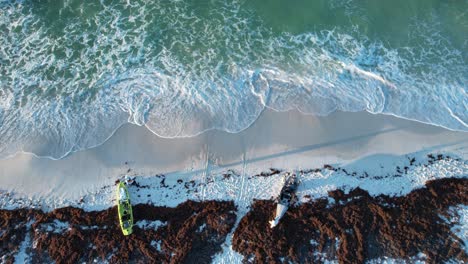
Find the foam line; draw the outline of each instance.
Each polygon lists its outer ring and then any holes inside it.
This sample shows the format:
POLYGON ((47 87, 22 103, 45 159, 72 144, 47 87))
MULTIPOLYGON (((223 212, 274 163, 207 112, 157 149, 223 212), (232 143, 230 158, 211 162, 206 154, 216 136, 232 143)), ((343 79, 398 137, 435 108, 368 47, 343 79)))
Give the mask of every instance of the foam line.
MULTIPOLYGON (((28 1, 4 1, 0 7, 0 114, 0 158, 22 151, 53 158, 61 158, 70 153, 102 144, 119 127, 128 122, 148 127, 153 133, 166 138, 194 136, 213 129, 236 133, 248 128, 266 108, 282 111, 296 109, 306 114, 327 115, 335 111, 380 113, 440 126, 451 130, 468 131, 468 120, 466 88, 468 81, 468 66, 463 53, 448 40, 437 17, 415 22, 407 43, 418 41, 418 46, 393 47, 378 39, 370 39, 357 28, 334 28, 301 33, 275 32, 251 10, 242 6, 242 1, 213 1, 201 12, 190 3, 183 1, 134 1, 125 3, 81 2, 73 0, 57 7, 58 16, 51 20, 49 6, 28 1)), ((345 7, 350 12, 358 11, 351 0, 345 7)))

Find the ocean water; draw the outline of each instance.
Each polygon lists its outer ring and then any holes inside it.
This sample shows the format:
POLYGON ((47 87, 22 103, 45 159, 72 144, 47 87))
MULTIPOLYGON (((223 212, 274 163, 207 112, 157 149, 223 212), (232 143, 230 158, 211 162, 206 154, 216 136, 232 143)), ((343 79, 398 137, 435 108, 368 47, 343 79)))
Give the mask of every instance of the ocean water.
POLYGON ((453 130, 468 131, 468 0, 405 0, 385 1, 363 0, 224 0, 129 0, 125 1, 39 0, 8 1, 0 0, 0 158, 24 151, 59 159, 71 152, 102 144, 118 127, 128 122, 144 125, 156 134, 165 137, 189 137, 210 129, 239 132, 251 125, 265 108, 283 111, 295 109, 308 114, 327 115, 335 111, 365 111, 387 114, 444 127, 453 130))

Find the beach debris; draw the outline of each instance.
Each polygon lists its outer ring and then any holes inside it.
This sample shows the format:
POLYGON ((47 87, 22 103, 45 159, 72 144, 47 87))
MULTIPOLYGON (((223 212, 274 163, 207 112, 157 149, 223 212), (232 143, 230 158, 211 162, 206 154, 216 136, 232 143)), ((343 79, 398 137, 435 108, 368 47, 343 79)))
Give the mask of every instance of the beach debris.
POLYGON ((258 174, 254 175, 254 177, 268 177, 276 175, 281 173, 282 171, 282 170, 274 168, 270 168, 269 171, 264 171, 258 174))
POLYGON ((135 183, 135 177, 133 176, 125 175, 124 178, 124 183, 127 185, 135 185, 136 181, 135 183))
POLYGON ((222 252, 222 245, 236 223, 236 207, 233 201, 206 201, 202 202, 186 201, 175 207, 157 206, 146 204, 134 204, 134 234, 123 238, 119 225, 116 221, 116 207, 95 211, 86 211, 79 208, 65 207, 50 211, 22 209, 10 210, 0 209, 0 244, 0 263, 182 263, 192 263, 194 258, 200 263, 209 263, 214 256, 222 252), (18 256, 22 251, 23 256, 28 256, 31 261, 18 261, 18 256), (152 241, 157 241, 158 246, 152 241))
POLYGON ((358 187, 348 191, 340 189, 330 190, 326 197, 311 200, 289 208, 287 216, 281 219, 281 224, 272 231, 265 231, 275 205, 272 200, 258 200, 253 203, 250 210, 240 221, 233 235, 231 248, 244 256, 245 263, 385 263, 385 260, 391 263, 468 263, 468 253, 466 249, 466 238, 462 234, 467 222, 463 220, 463 208, 467 208, 468 200, 468 178, 444 178, 426 181, 424 187, 415 189, 403 196, 373 196, 369 192, 358 187))
POLYGON ((288 173, 284 178, 284 184, 277 199, 277 205, 275 217, 273 220, 269 221, 271 229, 277 225, 288 209, 290 205, 294 204, 295 198, 295 193, 297 189, 298 183, 297 175, 288 173))

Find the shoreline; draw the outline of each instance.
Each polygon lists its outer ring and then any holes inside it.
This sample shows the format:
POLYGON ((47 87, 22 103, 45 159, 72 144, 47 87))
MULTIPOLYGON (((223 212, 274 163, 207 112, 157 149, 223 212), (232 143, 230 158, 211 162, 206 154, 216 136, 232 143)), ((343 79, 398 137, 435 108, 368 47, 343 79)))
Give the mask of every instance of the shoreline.
POLYGON ((363 157, 378 154, 399 155, 421 151, 438 151, 453 152, 463 158, 467 156, 468 137, 466 132, 456 132, 433 126, 388 116, 371 114, 366 112, 350 113, 338 112, 325 117, 303 115, 297 111, 281 112, 266 111, 250 128, 235 134, 218 131, 209 131, 192 138, 165 139, 154 135, 144 127, 133 125, 124 125, 105 143, 95 148, 74 153, 60 160, 52 160, 23 153, 8 159, 0 160, 0 187, 31 198, 49 198, 75 200, 87 193, 94 192, 125 174, 140 175, 201 173, 208 164, 224 168, 237 167, 245 164, 251 170, 278 167, 289 169, 310 168, 332 163, 348 163, 363 157))
MULTIPOLYGON (((334 217, 340 223, 353 217, 336 213, 353 209, 353 203, 359 202, 360 211, 379 206, 378 212, 399 208, 399 200, 413 205, 415 193, 420 193, 419 200, 431 199, 432 208, 439 208, 439 200, 425 189, 433 182, 452 197, 444 200, 442 211, 429 209, 431 225, 438 228, 438 236, 449 230, 463 241, 468 241, 462 230, 467 229, 468 199, 456 196, 466 185, 468 174, 467 150, 468 140, 465 133, 454 132, 414 122, 362 113, 339 113, 326 118, 305 116, 297 112, 279 113, 269 112, 249 129, 236 135, 214 131, 195 138, 181 139, 164 139, 156 137, 144 128, 135 126, 125 126, 101 147, 77 153, 62 160, 53 160, 22 155, 0 163, 0 187, 8 187, 0 191, 0 212, 11 218, 11 223, 22 222, 5 228, 4 239, 17 234, 8 256, 26 260, 34 257, 60 259, 75 248, 76 237, 89 237, 83 246, 97 247, 90 255, 80 252, 67 258, 94 261, 114 262, 122 257, 132 259, 162 259, 166 262, 197 256, 204 259, 204 263, 241 263, 243 259, 289 259, 293 261, 303 258, 319 261, 339 261, 351 254, 353 259, 364 259, 349 243, 345 250, 338 241, 355 241, 340 231, 330 233, 326 224, 328 217, 334 217), (288 235, 303 231, 296 229, 286 232, 291 225, 304 227, 296 222, 306 221, 322 225, 316 229, 327 234, 328 239, 322 239, 307 231, 314 254, 301 255, 296 243, 290 243, 297 250, 292 254, 284 247, 277 248, 257 243, 255 238, 272 215, 273 200, 280 192, 285 173, 296 173, 300 175, 301 183, 297 192, 298 203, 286 213, 284 223, 280 222, 278 231, 264 233, 266 240, 291 241, 288 235), (120 235, 115 209, 115 181, 126 175, 135 176, 136 185, 128 186, 136 216, 136 236, 125 238, 120 235), (194 221, 183 208, 204 208, 208 212, 211 205, 230 209, 219 219, 209 212, 194 221), (121 239, 129 249, 138 246, 136 255, 127 256, 124 250, 117 253, 98 238, 103 235, 111 241, 121 239), (179 230, 168 222, 188 227, 181 236, 188 238, 187 243, 172 239, 179 230), (318 207, 327 203, 319 220, 314 220, 318 207), (207 255, 192 255, 199 247, 206 248, 207 255), (162 212, 173 212, 171 218, 161 218, 162 212), (247 223, 255 219, 254 230, 247 223), (252 240, 249 247, 241 241, 252 240), (232 205, 236 208, 233 221, 232 205), (96 217, 104 221, 95 224, 96 217), (257 256, 256 249, 265 252, 257 256), (301 218, 312 213, 312 218, 301 218), (26 212, 36 212, 32 217, 26 212), (49 247, 47 241, 53 241, 49 247)), ((378 263, 383 259, 429 260, 438 257, 430 254, 433 247, 416 242, 399 253, 381 249, 364 258, 378 263)), ((457 253, 439 256, 467 260, 461 244, 457 244, 457 253)), ((416 219, 429 217, 410 209, 404 209, 416 219)), ((402 229, 423 226, 424 221, 417 220, 402 229)), ((361 240, 368 247, 383 246, 370 240, 361 240)), ((360 227, 335 224, 335 228, 346 230, 360 227)), ((429 230, 424 230, 414 235, 431 237, 429 230)), ((397 247, 406 244, 394 237, 392 243, 397 247)), ((388 225, 398 218, 394 215, 384 220, 388 225)), ((384 227, 376 225, 374 229, 377 233, 384 227)))
POLYGON ((374 113, 367 110, 352 112, 335 111, 327 115, 317 115, 310 113, 306 113, 299 110, 298 109, 283 111, 276 110, 265 105, 265 108, 259 116, 248 126, 242 130, 237 132, 226 131, 215 128, 210 128, 189 136, 184 136, 164 137, 155 132, 146 125, 137 125, 129 122, 122 124, 112 131, 108 137, 101 143, 82 149, 69 151, 59 158, 55 158, 51 156, 41 155, 28 151, 20 150, 13 154, 11 154, 0 159, 0 161, 14 158, 19 155, 29 155, 39 159, 61 160, 73 154, 97 148, 105 144, 121 129, 127 126, 134 126, 147 129, 149 131, 155 136, 164 139, 172 140, 173 139, 188 139, 201 136, 206 133, 218 133, 237 134, 247 130, 256 123, 256 122, 265 112, 286 113, 296 112, 296 114, 324 119, 330 115, 333 115, 347 113, 351 114, 362 113, 399 119, 406 121, 409 121, 432 127, 446 130, 451 132, 462 133, 468 133, 468 131, 452 129, 440 125, 429 123, 414 119, 403 117, 390 113, 374 113))

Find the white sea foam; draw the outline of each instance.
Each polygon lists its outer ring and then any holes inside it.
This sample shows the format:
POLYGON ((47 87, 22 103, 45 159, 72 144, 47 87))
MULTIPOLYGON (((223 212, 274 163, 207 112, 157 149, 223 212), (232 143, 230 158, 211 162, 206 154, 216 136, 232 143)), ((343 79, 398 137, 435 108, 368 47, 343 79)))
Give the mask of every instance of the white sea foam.
POLYGON ((238 132, 250 126, 266 107, 280 111, 296 109, 309 114, 326 115, 334 111, 365 111, 388 114, 444 127, 455 130, 468 131, 468 100, 466 88, 468 69, 462 53, 437 31, 437 21, 415 21, 413 37, 422 45, 392 48, 378 40, 370 40, 356 29, 351 32, 339 28, 299 34, 273 32, 237 1, 215 1, 215 8, 208 9, 208 15, 202 13, 185 1, 147 1, 117 4, 69 1, 59 8, 53 17, 44 7, 27 1, 6 1, 0 4, 0 128, 0 158, 22 151, 58 159, 71 152, 101 144, 121 125, 127 122, 145 126, 162 137, 189 137, 213 129, 238 132))

